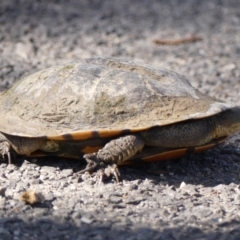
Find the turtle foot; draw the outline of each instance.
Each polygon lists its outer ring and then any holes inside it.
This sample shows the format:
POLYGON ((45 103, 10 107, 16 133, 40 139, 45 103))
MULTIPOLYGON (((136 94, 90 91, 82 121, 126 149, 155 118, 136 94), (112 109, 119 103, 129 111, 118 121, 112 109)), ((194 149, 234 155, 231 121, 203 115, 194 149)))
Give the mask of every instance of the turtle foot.
POLYGON ((116 182, 120 182, 121 181, 121 177, 120 172, 116 164, 114 164, 110 165, 109 163, 105 163, 98 159, 100 158, 97 157, 97 153, 91 153, 93 154, 88 154, 84 155, 85 160, 86 158, 87 164, 86 168, 78 172, 78 174, 83 175, 81 174, 88 173, 92 175, 92 176, 96 176, 99 182, 100 183, 104 182, 106 178, 114 177, 116 180, 116 182))
POLYGON ((96 170, 100 163, 100 162, 97 157, 97 154, 95 153, 91 153, 93 154, 85 154, 84 157, 86 159, 87 163, 86 168, 78 172, 80 174, 82 174, 86 172, 92 173, 93 172, 96 170))
POLYGON ((100 183, 104 182, 106 178, 114 177, 117 183, 119 183, 121 180, 121 175, 119 170, 116 164, 112 164, 114 165, 106 165, 98 170, 96 173, 97 178, 99 179, 99 183, 100 183))
POLYGON ((87 167, 83 170, 76 173, 79 174, 84 181, 87 179, 91 179, 95 178, 97 180, 93 180, 100 184, 105 182, 105 180, 111 178, 113 176, 117 183, 121 182, 121 177, 120 172, 116 164, 110 165, 103 164, 106 166, 98 166, 98 168, 93 172, 88 171, 89 168, 87 167))

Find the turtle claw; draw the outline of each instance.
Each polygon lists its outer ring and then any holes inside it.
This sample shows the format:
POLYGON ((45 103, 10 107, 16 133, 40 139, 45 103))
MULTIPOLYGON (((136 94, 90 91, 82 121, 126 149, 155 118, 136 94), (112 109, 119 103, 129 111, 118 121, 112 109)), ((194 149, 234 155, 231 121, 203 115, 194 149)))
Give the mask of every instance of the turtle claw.
POLYGON ((104 169, 104 173, 107 177, 114 176, 116 180, 116 181, 118 184, 121 180, 121 175, 119 170, 116 164, 112 164, 114 165, 109 165, 104 169))

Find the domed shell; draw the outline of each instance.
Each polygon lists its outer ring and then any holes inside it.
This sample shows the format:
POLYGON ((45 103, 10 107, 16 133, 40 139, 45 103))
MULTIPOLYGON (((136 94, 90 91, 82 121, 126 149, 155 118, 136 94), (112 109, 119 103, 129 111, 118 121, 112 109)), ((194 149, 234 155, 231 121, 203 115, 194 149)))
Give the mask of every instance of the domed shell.
POLYGON ((232 106, 211 98, 203 94, 196 89, 182 76, 169 70, 155 69, 147 65, 139 64, 125 60, 93 58, 75 63, 43 70, 24 78, 0 96, 0 131, 13 135, 37 137, 42 136, 55 137, 65 135, 74 136, 74 139, 85 139, 97 134, 101 137, 106 137, 116 135, 125 130, 136 132, 154 126, 160 126, 191 119, 207 117, 218 113, 232 106))

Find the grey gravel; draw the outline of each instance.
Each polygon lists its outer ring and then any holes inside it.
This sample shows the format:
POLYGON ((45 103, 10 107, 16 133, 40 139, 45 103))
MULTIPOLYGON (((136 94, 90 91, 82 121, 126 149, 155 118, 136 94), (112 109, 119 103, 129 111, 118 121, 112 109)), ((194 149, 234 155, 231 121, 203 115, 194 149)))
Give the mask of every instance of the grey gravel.
MULTIPOLYGON (((163 163, 146 164, 120 168, 124 181, 119 185, 110 179, 105 185, 99 184, 85 176, 86 180, 80 179, 76 172, 83 168, 83 163, 67 159, 50 158, 28 159, 17 158, 12 165, 7 165, 5 160, 0 163, 0 239, 116 239, 120 240, 155 239, 240 239, 240 134, 236 134, 221 146, 203 153, 163 163), (32 206, 27 205, 19 200, 21 193, 27 190, 31 190, 42 193, 45 200, 32 206)), ((2 91, 8 88, 17 80, 40 69, 94 56, 107 56, 132 59, 159 67, 170 69, 186 76, 196 88, 212 96, 240 104, 240 67, 239 63, 240 51, 240 0, 211 1, 183 0, 160 1, 150 0, 117 1, 107 0, 74 0, 64 1, 0 0, 0 87, 2 91), (154 45, 153 40, 159 38, 182 38, 194 34, 201 36, 203 41, 175 46, 154 45)))

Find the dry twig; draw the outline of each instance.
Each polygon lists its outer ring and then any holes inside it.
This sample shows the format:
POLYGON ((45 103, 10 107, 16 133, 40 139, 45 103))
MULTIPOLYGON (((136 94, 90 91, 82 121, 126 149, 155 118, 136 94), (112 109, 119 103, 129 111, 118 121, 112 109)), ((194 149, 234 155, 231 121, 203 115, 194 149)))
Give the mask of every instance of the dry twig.
POLYGON ((188 43, 190 43, 202 40, 202 37, 198 36, 188 36, 190 37, 186 37, 177 39, 156 39, 152 41, 156 44, 163 45, 178 45, 188 43))

